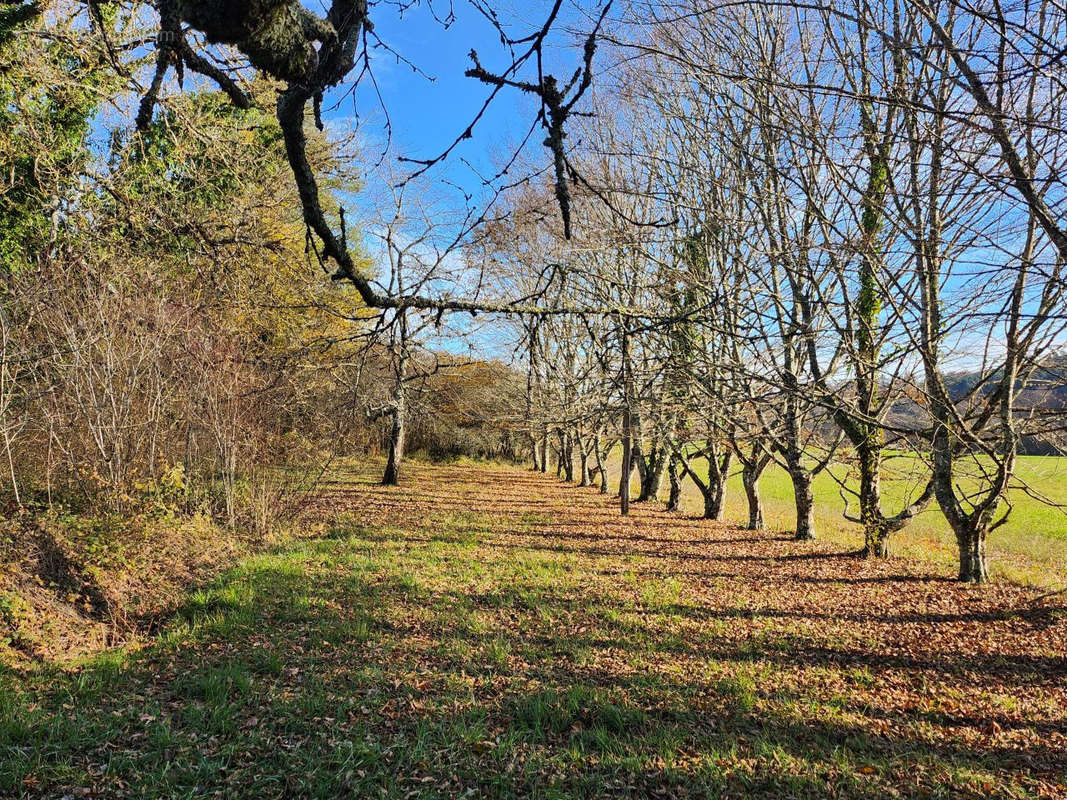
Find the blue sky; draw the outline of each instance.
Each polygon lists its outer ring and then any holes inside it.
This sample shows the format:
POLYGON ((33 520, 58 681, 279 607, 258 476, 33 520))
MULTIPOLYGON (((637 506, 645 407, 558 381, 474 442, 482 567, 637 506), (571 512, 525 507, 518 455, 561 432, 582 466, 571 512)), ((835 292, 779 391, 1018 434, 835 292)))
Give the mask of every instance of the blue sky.
MULTIPOLYGON (((448 13, 447 2, 432 5, 419 4, 402 15, 391 5, 378 5, 374 10, 375 33, 391 48, 418 68, 419 72, 384 49, 376 49, 371 57, 375 75, 392 127, 392 144, 396 155, 430 159, 443 151, 471 123, 488 94, 489 88, 462 74, 472 64, 467 54, 474 47, 488 70, 505 66, 511 61, 493 28, 473 7, 457 1, 455 22, 447 28, 432 17, 431 8, 440 15, 448 13)), ((476 128, 474 139, 462 143, 446 164, 434 170, 434 176, 455 181, 469 191, 478 191, 480 182, 476 174, 462 163, 464 159, 489 176, 504 152, 523 137, 537 110, 533 100, 514 90, 502 91, 476 128)), ((358 110, 361 128, 370 141, 383 142, 385 113, 371 81, 363 79, 354 98, 346 96, 328 115, 334 123, 351 124, 358 110)), ((540 3, 521 13, 532 22, 540 3)), ((518 19, 507 13, 505 19, 518 19)), ((526 31, 525 24, 516 29, 526 31)))
MULTIPOLYGON (((463 75, 472 62, 468 54, 473 47, 488 70, 504 66, 511 61, 492 25, 464 0, 455 5, 455 20, 446 27, 440 20, 449 10, 447 3, 419 4, 402 14, 393 5, 381 4, 371 9, 376 34, 386 46, 372 49, 373 81, 364 75, 354 95, 344 86, 324 109, 328 125, 346 130, 358 124, 359 137, 367 143, 363 157, 372 162, 381 155, 386 141, 386 114, 391 128, 390 154, 386 157, 395 164, 397 155, 426 160, 437 156, 470 124, 490 93, 490 88, 463 75)), ((488 177, 495 173, 501 152, 520 141, 537 111, 533 101, 510 89, 499 94, 474 131, 474 138, 463 142, 444 163, 437 165, 425 178, 437 200, 447 205, 463 205, 462 191, 449 185, 454 182, 477 199, 486 194, 480 178, 464 161, 488 177)), ((470 319, 454 319, 466 336, 447 328, 433 345, 461 356, 471 344, 481 351, 507 358, 500 331, 470 331, 470 319)), ((364 248, 384 273, 386 259, 379 240, 364 228, 364 248)), ((370 175, 363 196, 349 198, 354 206, 368 211, 381 176, 370 175)), ((398 175, 410 174, 417 165, 398 165, 398 175)), ((390 173, 390 163, 382 173, 390 173)))
MULTIPOLYGON (((375 33, 396 55, 381 47, 372 50, 372 64, 381 100, 374 84, 364 76, 354 96, 336 93, 333 106, 328 102, 325 111, 331 125, 347 127, 358 121, 365 140, 378 144, 377 156, 385 139, 385 110, 391 123, 393 154, 422 159, 434 158, 447 148, 473 119, 490 93, 491 88, 463 74, 471 65, 469 51, 475 48, 484 67, 499 74, 512 62, 494 27, 466 0, 453 0, 455 20, 447 28, 440 20, 450 12, 449 0, 423 0, 402 14, 393 2, 383 0, 370 8, 375 33)), ((501 91, 475 129, 473 139, 461 143, 448 160, 431 171, 434 179, 454 181, 477 196, 482 190, 479 174, 492 177, 527 134, 539 108, 537 99, 512 88, 501 91)), ((582 38, 592 25, 588 17, 599 10, 600 0, 569 0, 561 11, 545 48, 546 71, 569 76, 579 63, 582 38)), ((493 0, 500 21, 513 37, 527 36, 544 25, 551 6, 550 0, 493 0)), ((529 151, 537 164, 548 158, 541 145, 543 137, 538 130, 530 140, 529 151)), ((522 78, 534 80, 532 60, 522 78)))
MULTIPOLYGON (((455 21, 446 27, 438 19, 449 12, 447 1, 427 5, 424 1, 401 15, 393 5, 381 4, 371 9, 376 33, 396 54, 379 47, 371 55, 376 85, 364 76, 354 96, 341 92, 323 107, 328 124, 345 130, 357 123, 371 161, 381 155, 385 137, 385 116, 387 111, 391 129, 391 160, 400 155, 420 159, 434 158, 448 148, 473 120, 492 90, 463 74, 472 64, 468 53, 475 48, 485 69, 501 73, 512 61, 493 26, 464 0, 455 0, 455 21)), ((524 139, 538 112, 537 100, 514 89, 501 90, 475 129, 473 139, 462 142, 443 164, 436 165, 426 177, 437 203, 463 205, 462 189, 483 202, 489 195, 478 175, 493 176, 524 139)), ((473 322, 460 314, 453 321, 458 329, 445 333, 436 346, 459 354, 472 344, 482 353, 508 358, 510 350, 496 325, 473 322)), ((585 29, 579 4, 566 7, 545 51, 546 69, 568 75, 577 65, 581 53, 568 24, 585 29)), ((512 36, 526 36, 543 25, 551 3, 538 0, 511 9, 506 1, 493 3, 512 36)), ((528 149, 533 165, 548 164, 548 156, 541 144, 543 135, 538 131, 531 137, 528 149)), ((375 261, 385 261, 375 236, 364 235, 364 247, 375 261)), ((369 186, 362 197, 350 198, 355 207, 377 192, 369 186)), ((417 165, 399 164, 399 174, 406 175, 417 169, 417 165)), ((523 77, 533 79, 533 61, 523 77)), ((367 176, 372 184, 380 178, 367 176)))

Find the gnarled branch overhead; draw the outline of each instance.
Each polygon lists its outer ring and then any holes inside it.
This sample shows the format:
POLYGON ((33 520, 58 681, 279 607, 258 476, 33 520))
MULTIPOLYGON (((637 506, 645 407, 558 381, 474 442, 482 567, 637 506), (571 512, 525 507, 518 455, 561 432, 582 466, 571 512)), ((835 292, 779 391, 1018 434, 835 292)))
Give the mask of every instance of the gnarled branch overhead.
MULTIPOLYGON (((157 63, 151 83, 142 100, 136 123, 143 131, 148 125, 166 74, 172 67, 180 74, 185 66, 215 81, 240 108, 251 103, 234 80, 188 44, 184 25, 200 33, 209 44, 229 45, 243 54, 254 68, 286 84, 277 101, 277 117, 282 129, 288 159, 298 190, 305 222, 319 242, 315 255, 336 265, 335 278, 350 281, 367 305, 376 308, 404 308, 516 314, 568 313, 617 313, 625 309, 557 309, 526 303, 491 303, 419 296, 394 296, 378 292, 357 268, 343 238, 336 235, 322 210, 318 182, 308 159, 304 126, 307 103, 312 101, 316 124, 321 127, 321 103, 324 92, 343 83, 356 66, 359 49, 371 27, 366 0, 334 0, 325 17, 319 17, 294 0, 232 0, 223 3, 204 0, 158 0, 156 7, 160 16, 157 63)), ((466 74, 499 87, 506 85, 536 94, 543 104, 539 116, 548 130, 546 145, 552 151, 556 188, 566 238, 570 238, 572 227, 568 173, 573 171, 564 154, 564 125, 577 102, 592 83, 592 63, 598 32, 611 5, 611 0, 603 6, 595 27, 585 40, 582 65, 561 90, 553 76, 542 74, 541 49, 562 4, 556 1, 543 28, 536 35, 509 44, 529 43, 529 47, 504 76, 492 76, 478 65, 466 74), (541 80, 536 86, 506 77, 534 55, 541 80)))

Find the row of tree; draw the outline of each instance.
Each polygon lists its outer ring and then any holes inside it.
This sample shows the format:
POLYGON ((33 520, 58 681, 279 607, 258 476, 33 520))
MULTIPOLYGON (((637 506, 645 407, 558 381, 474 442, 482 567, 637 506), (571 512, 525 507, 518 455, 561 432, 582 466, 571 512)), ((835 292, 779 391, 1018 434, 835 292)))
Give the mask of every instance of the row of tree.
POLYGON ((814 6, 751 2, 712 8, 686 1, 633 6, 611 34, 616 64, 598 77, 596 108, 571 156, 582 195, 574 200, 581 226, 569 241, 536 224, 549 205, 548 192, 526 189, 496 237, 503 293, 549 297, 546 306, 598 306, 602 314, 529 315, 516 328, 528 368, 527 432, 536 468, 544 470, 553 452, 561 474, 606 489, 608 455, 621 451, 620 499, 625 514, 636 470, 638 500, 656 498, 667 480, 670 506, 677 509, 682 480, 692 481, 702 495, 705 517, 721 517, 727 476, 739 468, 748 499, 752 529, 764 524, 757 483, 768 464, 779 463, 793 480, 797 538, 814 537, 812 479, 827 470, 840 485, 845 517, 863 528, 865 555, 887 556, 891 535, 935 503, 957 537, 961 581, 987 580, 986 538, 1009 517, 1012 490, 1025 490, 1015 472, 1019 442, 1025 434, 1055 444, 1064 430, 1064 256, 1058 221, 1066 201, 1065 63, 1056 47, 1067 31, 1063 9, 1048 1, 979 10, 954 2, 845 2, 814 6), (910 465, 905 500, 893 504, 882 495, 891 458, 910 465))

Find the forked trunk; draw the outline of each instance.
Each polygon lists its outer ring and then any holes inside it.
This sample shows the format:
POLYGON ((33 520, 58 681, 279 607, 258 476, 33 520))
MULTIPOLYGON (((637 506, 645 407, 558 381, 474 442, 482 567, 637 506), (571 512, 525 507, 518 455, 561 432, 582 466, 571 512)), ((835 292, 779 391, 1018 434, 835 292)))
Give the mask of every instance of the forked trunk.
POLYGON ((607 449, 602 452, 600 435, 594 438, 593 442, 592 453, 595 460, 595 469, 598 479, 600 493, 605 494, 608 492, 608 480, 604 462, 607 457, 607 449))
POLYGON ((981 490, 967 498, 972 505, 969 510, 958 496, 958 482, 954 475, 956 452, 954 445, 958 440, 952 427, 954 422, 952 400, 940 376, 928 367, 928 380, 935 388, 931 409, 937 422, 931 439, 932 485, 939 506, 956 537, 959 560, 958 581, 970 583, 985 583, 989 578, 985 544, 1000 502, 1007 489, 1013 472, 1017 441, 1012 419, 1012 400, 1016 373, 1010 363, 1006 366, 1001 404, 1001 436, 999 457, 1003 460, 997 465, 996 480, 990 480, 981 490))
POLYGON ((646 470, 642 476, 641 491, 638 500, 643 501, 654 500, 658 498, 667 462, 665 448, 657 446, 652 448, 646 462, 646 470))
POLYGON ((579 457, 579 464, 580 476, 579 485, 585 487, 591 485, 591 480, 589 458, 590 454, 586 442, 577 438, 579 457))
POLYGON ((723 516, 724 508, 724 492, 720 489, 717 491, 714 486, 709 486, 707 491, 704 492, 704 510, 703 517, 710 520, 721 521, 723 516))
POLYGON ((681 466, 683 471, 700 491, 703 498, 704 519, 721 520, 724 508, 725 484, 731 458, 729 451, 723 458, 721 463, 710 453, 705 456, 708 467, 708 477, 706 481, 697 473, 693 469, 684 455, 678 455, 677 463, 681 466))

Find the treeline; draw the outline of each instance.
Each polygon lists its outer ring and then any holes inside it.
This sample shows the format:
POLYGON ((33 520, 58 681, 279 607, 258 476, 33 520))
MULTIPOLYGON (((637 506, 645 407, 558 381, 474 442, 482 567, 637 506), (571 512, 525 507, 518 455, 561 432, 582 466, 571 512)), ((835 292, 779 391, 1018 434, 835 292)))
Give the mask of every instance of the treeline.
POLYGON ((1046 2, 982 12, 954 3, 846 2, 816 7, 749 2, 713 8, 684 1, 632 6, 610 34, 616 66, 598 77, 597 106, 569 160, 576 178, 574 239, 553 236, 536 222, 554 211, 551 192, 528 187, 498 231, 503 279, 514 295, 546 297, 545 306, 598 308, 602 314, 530 315, 516 328, 528 365, 527 433, 537 469, 554 459, 566 477, 607 488, 605 462, 621 453, 620 503, 649 499, 666 490, 675 509, 683 480, 697 486, 706 518, 720 518, 728 474, 741 472, 753 529, 763 526, 758 480, 772 462, 788 471, 796 495, 796 537, 815 537, 812 480, 825 470, 838 482, 847 519, 862 528, 866 556, 888 556, 891 537, 927 508, 939 508, 958 540, 961 581, 987 579, 986 539, 1011 513, 1010 490, 1027 490, 1016 476, 1016 456, 1024 439, 1059 448, 1063 440, 1064 281, 1065 65, 1050 42, 1062 41, 1067 25, 1062 8, 1046 2), (883 491, 893 463, 912 463, 903 500, 883 491))
POLYGON ((340 401, 344 383, 332 342, 345 338, 338 317, 356 306, 340 289, 317 293, 306 275, 302 227, 292 211, 293 195, 278 156, 279 132, 271 119, 258 112, 235 110, 215 93, 182 96, 143 136, 108 129, 99 100, 115 89, 106 51, 74 25, 55 21, 45 47, 37 37, 18 37, 4 48, 4 146, 2 345, 0 405, 8 494, 15 505, 114 511, 159 502, 180 511, 204 510, 230 525, 265 526, 286 507, 273 471, 283 464, 316 464, 323 444, 368 435, 328 411, 340 401))

